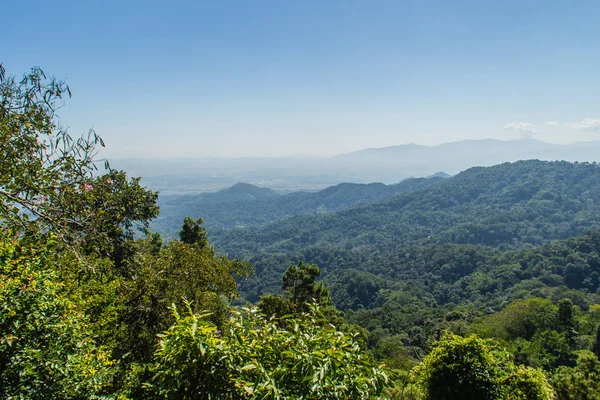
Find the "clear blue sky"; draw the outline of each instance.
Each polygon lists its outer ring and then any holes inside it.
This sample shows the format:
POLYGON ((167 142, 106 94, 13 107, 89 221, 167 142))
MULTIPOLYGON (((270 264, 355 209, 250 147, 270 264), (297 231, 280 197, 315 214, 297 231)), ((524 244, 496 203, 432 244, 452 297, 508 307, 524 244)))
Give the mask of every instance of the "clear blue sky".
POLYGON ((78 134, 93 126, 107 141, 109 157, 239 156, 243 155, 266 156, 300 154, 326 155, 366 148, 408 143, 434 144, 460 139, 530 137, 560 143, 600 139, 600 1, 359 1, 297 0, 260 1, 112 1, 102 0, 42 1, 4 0, 0 14, 0 59, 10 74, 21 74, 34 65, 68 81, 75 95, 61 112, 62 121, 78 134))

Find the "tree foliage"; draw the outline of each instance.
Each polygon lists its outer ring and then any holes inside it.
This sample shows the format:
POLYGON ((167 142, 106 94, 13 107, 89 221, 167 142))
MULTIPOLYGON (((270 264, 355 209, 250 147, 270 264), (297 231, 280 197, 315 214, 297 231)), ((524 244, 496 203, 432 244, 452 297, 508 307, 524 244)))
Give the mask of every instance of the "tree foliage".
POLYGON ((201 218, 195 221, 191 217, 186 217, 183 224, 182 228, 179 234, 181 241, 186 244, 192 245, 197 244, 203 247, 207 244, 207 236, 206 229, 202 225, 203 221, 201 218))
POLYGON ((544 375, 538 370, 514 365, 507 353, 501 350, 492 342, 481 339, 474 336, 464 338, 452 335, 448 335, 441 339, 433 350, 415 370, 416 379, 423 391, 425 399, 465 400, 494 399, 521 399, 525 400, 542 399, 554 399, 554 394, 544 375))
POLYGON ((56 259, 52 254, 56 247, 52 242, 21 244, 14 235, 7 234, 0 239, 0 398, 57 399, 90 398, 102 394, 110 385, 114 371, 115 364, 106 348, 98 345, 89 327, 89 318, 84 312, 84 307, 73 300, 58 277, 56 259))
POLYGON ((92 173, 95 169, 94 158, 97 151, 97 145, 103 145, 101 139, 91 131, 88 136, 75 140, 61 127, 56 117, 56 111, 63 103, 64 97, 72 95, 69 88, 64 82, 48 77, 40 68, 34 68, 19 81, 14 77, 6 77, 4 69, 0 75, 0 150, 4 158, 0 168, 0 210, 4 219, 24 229, 31 228, 30 220, 34 218, 43 230, 63 231, 86 223, 80 218, 76 219, 64 209, 68 208, 69 198, 82 192, 86 183, 92 178, 92 173))
POLYGON ((585 352, 579 356, 576 366, 572 368, 564 366, 559 368, 556 372, 553 378, 553 382, 559 400, 596 400, 600 399, 600 361, 593 353, 585 352))
POLYGON ((596 330, 596 335, 594 344, 593 349, 593 351, 600 360, 600 325, 599 325, 596 330))
POLYGON ((317 324, 320 312, 317 306, 312 306, 307 313, 289 319, 283 329, 277 320, 266 318, 255 309, 244 309, 234 314, 225 331, 220 331, 206 319, 207 314, 176 315, 177 323, 161 336, 161 342, 156 354, 156 363, 154 369, 154 379, 148 390, 152 398, 209 399, 227 398, 236 399, 285 399, 289 398, 308 399, 369 399, 382 393, 388 380, 384 367, 374 365, 363 356, 354 337, 339 331, 334 326, 322 327, 317 324))
POLYGON ((98 148, 105 145, 102 139, 93 131, 75 140, 61 124, 56 113, 72 93, 65 82, 49 77, 39 68, 34 68, 20 80, 2 73, 0 79, 0 151, 3 155, 3 160, 0 164, 0 220, 23 233, 52 233, 64 244, 72 246, 83 242, 85 249, 109 255, 119 266, 127 260, 128 253, 124 241, 133 239, 134 229, 146 230, 150 220, 159 213, 156 204, 157 194, 142 188, 139 179, 128 180, 124 172, 112 171, 105 161, 105 167, 109 174, 96 177, 98 148))
POLYGON ((322 315, 321 323, 341 323, 342 314, 334 306, 328 290, 321 282, 317 282, 320 272, 319 268, 313 264, 306 264, 301 261, 296 265, 290 265, 282 277, 282 287, 283 293, 279 295, 268 294, 260 298, 257 305, 265 315, 273 316, 280 318, 288 314, 297 315, 308 312, 310 306, 314 303, 321 305, 322 315))

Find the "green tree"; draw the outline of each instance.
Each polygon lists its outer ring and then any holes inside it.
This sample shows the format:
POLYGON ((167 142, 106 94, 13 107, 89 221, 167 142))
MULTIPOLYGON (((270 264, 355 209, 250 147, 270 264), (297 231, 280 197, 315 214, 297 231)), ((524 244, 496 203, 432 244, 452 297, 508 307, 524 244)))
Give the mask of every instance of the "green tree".
POLYGON ((319 303, 327 304, 331 303, 329 292, 322 283, 316 281, 320 274, 319 268, 314 264, 305 264, 301 260, 296 267, 294 264, 287 269, 282 278, 282 288, 286 297, 290 300, 294 309, 301 311, 306 311, 309 303, 315 301, 319 303))
POLYGON ((202 217, 195 221, 190 217, 185 217, 183 225, 181 231, 179 232, 180 240, 184 243, 191 245, 196 244, 202 247, 206 246, 208 243, 206 229, 202 225, 203 222, 202 217))
POLYGON ((73 215, 85 215, 87 219, 86 225, 77 232, 82 238, 82 247, 86 253, 94 253, 111 259, 114 263, 116 269, 122 276, 129 276, 134 273, 132 263, 135 251, 134 239, 136 230, 147 233, 150 220, 158 215, 157 194, 142 187, 140 178, 128 179, 124 172, 112 170, 106 174, 96 178, 85 185, 83 193, 71 202, 73 215))
POLYGON ((581 354, 577 360, 577 364, 574 368, 563 366, 557 369, 553 376, 553 385, 560 400, 600 400, 600 362, 594 354, 586 351, 581 354))
POLYGON ((600 359, 600 326, 599 324, 596 330, 596 334, 595 341, 593 345, 593 349, 592 349, 595 355, 600 359))
POLYGON ((531 340, 536 333, 550 329, 555 329, 557 325, 557 308, 550 300, 538 298, 533 298, 524 300, 517 300, 511 303, 500 312, 487 316, 475 322, 471 328, 472 332, 484 337, 491 338, 511 340, 521 338, 531 340))
POLYGON ((3 305, 0 311, 0 360, 1 388, 10 388, 12 394, 0 398, 39 398, 39 392, 50 398, 90 398, 99 393, 110 394, 128 387, 126 369, 146 369, 158 340, 156 335, 175 322, 168 309, 169 305, 188 298, 194 310, 210 310, 212 322, 222 327, 228 315, 228 302, 237 296, 236 275, 246 276, 250 270, 247 264, 219 256, 207 242, 200 220, 191 224, 193 239, 187 244, 176 240, 164 247, 159 236, 135 239, 136 230, 147 233, 149 221, 158 214, 157 194, 143 188, 140 179, 129 179, 124 172, 107 169, 105 174, 97 175, 95 159, 97 148, 105 143, 94 133, 75 140, 62 128, 55 113, 70 92, 67 86, 36 68, 20 81, 7 76, 0 66, 0 150, 7 155, 0 160, 0 231, 17 231, 13 238, 19 250, 52 240, 52 246, 41 250, 32 258, 37 269, 29 268, 28 261, 11 262, 11 257, 0 254, 0 299, 3 305))
POLYGON ((238 260, 231 260, 224 256, 217 256, 211 246, 201 246, 197 243, 191 245, 178 241, 172 241, 157 251, 153 238, 137 241, 135 274, 131 280, 127 280, 123 292, 123 302, 125 306, 119 312, 118 322, 121 326, 119 339, 122 345, 117 349, 116 358, 126 357, 139 362, 150 362, 157 340, 157 334, 167 329, 174 321, 173 316, 169 309, 172 304, 180 304, 184 298, 194 312, 210 311, 209 320, 220 328, 224 325, 228 314, 228 302, 238 297, 236 278, 247 276, 252 271, 248 264, 238 260))
POLYGON ((5 399, 25 398, 30 399, 55 399, 92 398, 107 391, 112 381, 115 365, 108 350, 96 343, 94 335, 89 329, 90 320, 81 301, 70 296, 68 288, 61 282, 57 258, 54 254, 56 247, 51 238, 46 244, 40 240, 24 243, 10 233, 0 238, 0 398, 5 399))
POLYGON ((424 360, 422 364, 414 368, 414 373, 417 384, 421 387, 425 399, 465 400, 496 399, 521 399, 525 400, 540 399, 553 399, 553 393, 543 374, 538 370, 526 367, 519 367, 513 364, 506 352, 501 350, 491 341, 472 336, 465 338, 453 335, 447 335, 440 340, 430 354, 424 360))
POLYGON ((281 296, 269 294, 261 297, 257 305, 266 315, 273 316, 279 318, 287 314, 292 314, 297 315, 308 311, 310 304, 315 303, 319 304, 322 314, 321 323, 330 322, 336 324, 340 324, 342 320, 342 314, 335 308, 328 289, 324 286, 322 282, 317 282, 320 272, 319 268, 314 264, 306 264, 301 261, 296 265, 291 265, 285 272, 282 278, 282 287, 283 293, 281 296))
POLYGON ((52 232, 61 243, 75 249, 109 256, 121 270, 125 270, 127 262, 132 255, 129 246, 133 238, 135 229, 147 232, 149 220, 158 215, 157 194, 142 188, 139 179, 128 180, 124 172, 112 171, 105 160, 106 175, 96 176, 98 148, 104 146, 102 139, 92 131, 76 140, 62 127, 56 112, 71 94, 69 87, 63 82, 47 76, 40 68, 34 68, 20 80, 6 76, 4 68, 0 65, 0 153, 4 155, 0 167, 0 223, 24 234, 46 234, 52 232))
POLYGON ((52 78, 48 79, 44 72, 38 68, 34 68, 20 80, 11 76, 7 77, 4 68, 0 64, 0 153, 4 156, 0 168, 0 216, 5 222, 29 232, 33 227, 43 231, 51 230, 64 234, 69 233, 72 228, 85 226, 86 222, 83 218, 76 219, 67 211, 70 194, 81 194, 91 179, 96 166, 94 160, 98 145, 104 146, 102 141, 92 130, 88 135, 75 140, 61 126, 56 116, 56 110, 64 104, 64 98, 71 96, 71 91, 65 83, 52 78))
POLYGON ((225 331, 220 331, 206 319, 206 314, 191 314, 183 317, 176 314, 176 323, 168 331, 161 335, 161 342, 156 353, 156 363, 153 370, 154 377, 147 392, 148 398, 207 399, 286 399, 290 398, 307 399, 370 399, 381 394, 389 382, 384 367, 372 364, 361 351, 353 336, 340 332, 333 325, 325 329, 316 323, 320 312, 312 305, 306 314, 290 319, 283 329, 276 321, 267 318, 254 309, 244 309, 233 315, 225 331))
POLYGON ((574 309, 572 301, 569 299, 561 299, 558 304, 558 322, 560 331, 565 332, 570 344, 572 344, 575 334, 576 336, 575 326, 574 309))

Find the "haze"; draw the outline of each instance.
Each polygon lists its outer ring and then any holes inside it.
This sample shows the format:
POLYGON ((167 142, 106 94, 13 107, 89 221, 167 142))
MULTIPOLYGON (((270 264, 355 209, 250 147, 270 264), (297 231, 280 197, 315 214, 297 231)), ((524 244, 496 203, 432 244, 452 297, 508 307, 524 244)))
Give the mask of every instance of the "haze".
POLYGON ((319 1, 284 2, 278 1, 173 1, 169 2, 63 1, 54 2, 9 0, 2 6, 0 47, 7 73, 21 74, 36 64, 70 83, 74 96, 59 114, 75 135, 94 127, 107 143, 106 157, 166 158, 220 156, 281 156, 298 155, 327 156, 367 148, 413 143, 433 145, 463 139, 495 138, 503 140, 533 138, 554 144, 597 140, 600 135, 600 54, 598 50, 600 3, 593 1, 562 2, 530 1, 481 2, 319 1))

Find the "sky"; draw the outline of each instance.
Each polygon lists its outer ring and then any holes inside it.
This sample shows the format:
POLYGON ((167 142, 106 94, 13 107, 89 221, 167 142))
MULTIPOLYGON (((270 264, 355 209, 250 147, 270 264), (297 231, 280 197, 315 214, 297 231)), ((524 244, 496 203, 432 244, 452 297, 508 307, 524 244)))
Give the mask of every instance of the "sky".
POLYGON ((35 65, 68 83, 74 95, 58 114, 74 136, 94 127, 108 145, 103 155, 115 158, 281 156, 299 155, 326 156, 367 148, 413 143, 434 145, 455 140, 489 138, 506 140, 530 138, 556 143, 600 140, 600 0, 488 1, 285 0, 217 1, 3 0, 0 16, 0 60, 10 75, 21 75, 35 65))

